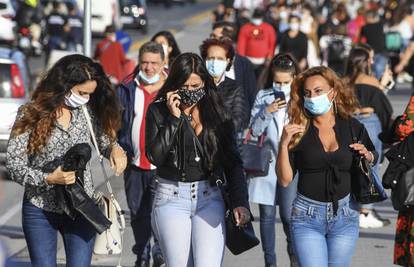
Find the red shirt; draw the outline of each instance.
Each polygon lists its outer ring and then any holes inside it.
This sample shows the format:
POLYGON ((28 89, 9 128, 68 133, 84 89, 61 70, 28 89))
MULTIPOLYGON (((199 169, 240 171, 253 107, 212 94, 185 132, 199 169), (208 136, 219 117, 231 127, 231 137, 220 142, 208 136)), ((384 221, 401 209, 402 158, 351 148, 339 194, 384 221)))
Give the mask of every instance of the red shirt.
POLYGON ((113 77, 120 83, 124 77, 123 65, 127 62, 124 51, 121 44, 118 42, 114 42, 108 39, 105 39, 97 44, 94 58, 100 61, 106 74, 113 77))
POLYGON ((242 56, 252 57, 257 58, 271 58, 274 56, 276 44, 276 34, 274 29, 269 23, 264 22, 257 26, 251 23, 248 23, 242 26, 240 30, 238 39, 237 46, 238 53, 242 56))

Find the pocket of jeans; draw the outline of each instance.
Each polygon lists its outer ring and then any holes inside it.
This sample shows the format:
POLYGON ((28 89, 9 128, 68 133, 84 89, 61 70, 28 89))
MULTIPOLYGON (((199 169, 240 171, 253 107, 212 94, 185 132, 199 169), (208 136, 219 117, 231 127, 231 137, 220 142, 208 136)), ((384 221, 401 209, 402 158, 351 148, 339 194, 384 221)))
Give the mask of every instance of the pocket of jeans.
POLYGON ((156 191, 154 197, 154 207, 159 207, 164 205, 171 201, 173 197, 171 194, 167 194, 159 191, 156 191))
POLYGON ((348 206, 344 207, 343 208, 343 215, 345 218, 352 219, 358 219, 359 221, 359 212, 353 209, 348 206))
POLYGON ((306 211, 295 206, 292 207, 291 216, 291 220, 294 221, 305 221, 309 216, 306 211))

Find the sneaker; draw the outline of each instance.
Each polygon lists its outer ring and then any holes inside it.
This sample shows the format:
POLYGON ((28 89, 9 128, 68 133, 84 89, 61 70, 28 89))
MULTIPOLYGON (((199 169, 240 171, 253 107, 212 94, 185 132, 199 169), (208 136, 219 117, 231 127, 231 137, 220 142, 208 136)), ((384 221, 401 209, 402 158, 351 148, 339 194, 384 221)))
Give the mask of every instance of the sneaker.
POLYGON ((380 217, 375 210, 372 210, 367 213, 361 213, 359 219, 359 225, 360 227, 365 229, 370 228, 380 228, 390 224, 390 220, 386 219, 380 217))
POLYGON ((160 254, 158 254, 153 256, 153 263, 152 267, 166 267, 166 266, 163 256, 160 254))

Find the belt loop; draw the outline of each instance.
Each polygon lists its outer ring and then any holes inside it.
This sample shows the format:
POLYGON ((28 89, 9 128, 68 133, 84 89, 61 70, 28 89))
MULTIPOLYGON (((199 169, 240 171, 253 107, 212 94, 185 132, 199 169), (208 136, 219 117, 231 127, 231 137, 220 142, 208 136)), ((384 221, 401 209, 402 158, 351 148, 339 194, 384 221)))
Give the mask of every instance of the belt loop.
POLYGON ((309 206, 308 208, 307 215, 309 216, 313 216, 314 208, 313 206, 309 206))

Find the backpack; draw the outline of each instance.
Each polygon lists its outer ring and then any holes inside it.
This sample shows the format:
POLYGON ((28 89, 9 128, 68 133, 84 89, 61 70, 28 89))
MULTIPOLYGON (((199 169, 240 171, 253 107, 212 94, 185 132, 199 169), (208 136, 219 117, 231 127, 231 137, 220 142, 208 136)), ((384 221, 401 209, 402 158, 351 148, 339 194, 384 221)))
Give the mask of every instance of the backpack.
POLYGON ((328 63, 331 62, 341 62, 345 60, 347 56, 346 53, 346 48, 344 42, 345 41, 341 38, 333 37, 328 43, 328 48, 327 46, 328 54, 327 59, 328 63))
POLYGON ((385 32, 385 47, 388 52, 399 52, 402 46, 402 38, 400 33, 395 31, 385 32))

